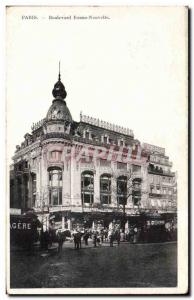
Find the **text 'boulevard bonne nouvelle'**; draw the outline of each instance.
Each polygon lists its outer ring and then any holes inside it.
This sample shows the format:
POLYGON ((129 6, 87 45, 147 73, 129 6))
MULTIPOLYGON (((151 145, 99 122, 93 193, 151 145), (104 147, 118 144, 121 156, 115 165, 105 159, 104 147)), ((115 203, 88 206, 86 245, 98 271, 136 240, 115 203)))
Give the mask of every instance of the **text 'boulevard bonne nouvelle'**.
POLYGON ((105 15, 95 16, 91 15, 85 16, 69 15, 65 16, 66 15, 61 16, 57 15, 50 15, 46 17, 39 17, 36 15, 22 15, 21 18, 23 20, 33 20, 35 21, 40 19, 57 20, 106 20, 110 19, 110 17, 105 15))

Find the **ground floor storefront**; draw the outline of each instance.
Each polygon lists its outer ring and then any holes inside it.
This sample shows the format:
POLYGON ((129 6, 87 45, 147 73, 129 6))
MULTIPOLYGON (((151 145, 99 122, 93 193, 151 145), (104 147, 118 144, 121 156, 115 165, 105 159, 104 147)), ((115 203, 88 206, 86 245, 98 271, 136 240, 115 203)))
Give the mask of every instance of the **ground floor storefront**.
POLYGON ((176 214, 169 213, 151 214, 145 213, 133 215, 124 214, 121 212, 78 212, 70 211, 66 211, 46 212, 47 213, 32 214, 16 216, 12 216, 10 220, 10 237, 11 245, 17 244, 33 246, 31 245, 38 240, 41 240, 42 234, 46 232, 51 237, 55 238, 58 231, 69 231, 69 236, 73 236, 74 232, 77 231, 82 233, 89 232, 91 237, 94 232, 97 232, 105 237, 109 236, 110 232, 121 232, 121 241, 141 243, 175 241, 177 240, 177 218, 176 214))
POLYGON ((66 211, 64 212, 54 212, 47 216, 49 220, 49 228, 55 230, 60 229, 64 230, 68 230, 72 232, 77 231, 83 232, 87 231, 92 232, 96 231, 100 233, 104 231, 114 231, 118 230, 123 233, 125 233, 125 240, 130 241, 131 235, 135 235, 135 240, 138 242, 150 242, 177 241, 177 217, 176 213, 143 213, 134 215, 124 214, 121 212, 80 212, 66 211))

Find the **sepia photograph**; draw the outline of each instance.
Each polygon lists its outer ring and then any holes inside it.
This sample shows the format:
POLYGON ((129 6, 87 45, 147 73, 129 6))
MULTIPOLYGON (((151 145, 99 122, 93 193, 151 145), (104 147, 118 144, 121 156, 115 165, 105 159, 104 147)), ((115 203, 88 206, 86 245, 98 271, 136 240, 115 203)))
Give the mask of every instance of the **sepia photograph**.
POLYGON ((6 112, 7 148, 7 293, 11 295, 34 294, 89 294, 94 295, 135 294, 188 294, 188 12, 188 8, 183 6, 60 6, 11 6, 6 8, 6 112))

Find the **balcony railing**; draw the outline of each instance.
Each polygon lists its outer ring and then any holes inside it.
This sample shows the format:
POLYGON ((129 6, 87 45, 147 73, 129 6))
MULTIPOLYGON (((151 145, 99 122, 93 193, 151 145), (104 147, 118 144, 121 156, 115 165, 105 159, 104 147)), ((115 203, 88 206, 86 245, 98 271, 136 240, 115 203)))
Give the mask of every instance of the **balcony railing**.
POLYGON ((174 201, 176 199, 175 195, 173 195, 161 193, 157 194, 159 193, 149 193, 149 197, 152 198, 161 198, 168 199, 174 201))
POLYGON ((70 139, 69 135, 67 135, 63 133, 58 132, 55 132, 51 133, 46 133, 46 134, 42 136, 42 140, 50 139, 51 138, 61 138, 65 139, 63 138, 68 139, 70 139))
POLYGON ((143 176, 141 172, 133 172, 132 175, 132 179, 134 179, 138 178, 142 179, 143 176))
POLYGON ((160 194, 154 193, 149 193, 149 197, 153 198, 157 197, 155 198, 162 198, 163 196, 163 194, 159 193, 160 194))
POLYGON ((148 160, 152 163, 163 165, 167 166, 172 167, 173 163, 172 165, 172 162, 167 161, 165 162, 159 161, 161 160, 158 161, 154 160, 151 158, 148 160))
POLYGON ((175 176, 175 172, 167 172, 163 170, 157 169, 159 170, 155 169, 148 168, 148 172, 149 174, 153 174, 162 176, 173 177, 175 176))

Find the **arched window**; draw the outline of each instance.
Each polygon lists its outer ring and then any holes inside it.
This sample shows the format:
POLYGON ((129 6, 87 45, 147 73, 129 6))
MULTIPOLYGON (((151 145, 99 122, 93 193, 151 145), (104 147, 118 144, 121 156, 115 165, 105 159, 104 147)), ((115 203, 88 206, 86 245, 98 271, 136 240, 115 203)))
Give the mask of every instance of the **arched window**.
POLYGON ((81 190, 82 204, 86 203, 91 204, 93 203, 94 197, 94 177, 93 172, 89 171, 84 171, 81 176, 81 190))
POLYGON ((111 175, 109 174, 103 174, 102 176, 101 174, 100 181, 100 199, 102 204, 110 204, 111 202, 111 175))
POLYGON ((48 169, 49 177, 49 204, 54 206, 57 205, 62 205, 62 170, 59 168, 55 167, 48 169))
POLYGON ((117 178, 117 200, 118 204, 122 205, 126 205, 127 201, 127 177, 125 176, 121 176, 117 178))

